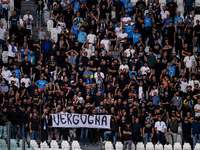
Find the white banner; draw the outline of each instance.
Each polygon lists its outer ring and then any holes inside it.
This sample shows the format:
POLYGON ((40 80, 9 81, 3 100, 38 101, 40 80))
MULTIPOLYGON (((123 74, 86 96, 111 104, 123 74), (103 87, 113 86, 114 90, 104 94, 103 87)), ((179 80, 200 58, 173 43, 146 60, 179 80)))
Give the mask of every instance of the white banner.
POLYGON ((109 115, 94 115, 80 114, 62 113, 60 114, 52 114, 52 123, 53 127, 64 128, 78 128, 82 127, 91 128, 96 128, 109 129, 110 127, 110 122, 111 116, 109 115))

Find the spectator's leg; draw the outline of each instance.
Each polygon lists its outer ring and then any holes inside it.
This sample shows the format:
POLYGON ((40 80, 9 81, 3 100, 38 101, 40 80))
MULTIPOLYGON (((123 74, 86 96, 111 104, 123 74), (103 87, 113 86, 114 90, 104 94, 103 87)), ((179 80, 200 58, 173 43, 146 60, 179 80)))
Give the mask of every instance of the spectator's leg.
POLYGON ((177 141, 177 133, 172 133, 174 143, 178 142, 177 141))
POLYGON ((125 140, 124 142, 123 149, 124 150, 128 149, 127 148, 128 141, 125 140))
POLYGON ((87 143, 88 133, 88 128, 85 128, 85 145, 87 143))
POLYGON ((156 133, 157 137, 157 142, 161 142, 160 137, 160 133, 156 133))
POLYGON ((31 136, 31 140, 34 140, 34 132, 32 130, 31 136))
POLYGON ((115 146, 117 139, 118 133, 116 132, 112 133, 114 134, 113 137, 114 148, 115 150, 115 146))
POLYGON ((20 136, 22 132, 22 127, 19 127, 18 129, 17 138, 18 142, 21 138, 20 136))
POLYGON ((145 136, 144 141, 144 145, 148 144, 146 143, 149 142, 148 137, 148 133, 144 133, 145 136))
POLYGON ((193 149, 195 147, 197 139, 197 134, 194 134, 193 137, 193 149))
POLYGON ((81 128, 81 142, 83 145, 83 140, 84 136, 85 132, 84 134, 85 130, 85 128, 81 128))
POLYGON ((128 143, 128 147, 129 145, 128 150, 131 150, 132 140, 129 140, 128 143))
POLYGON ((111 135, 111 131, 107 131, 105 132, 104 133, 104 140, 107 141, 107 136, 111 135))
POLYGON ((36 20, 35 24, 37 24, 37 22, 39 19, 39 13, 40 12, 36 11, 36 20))

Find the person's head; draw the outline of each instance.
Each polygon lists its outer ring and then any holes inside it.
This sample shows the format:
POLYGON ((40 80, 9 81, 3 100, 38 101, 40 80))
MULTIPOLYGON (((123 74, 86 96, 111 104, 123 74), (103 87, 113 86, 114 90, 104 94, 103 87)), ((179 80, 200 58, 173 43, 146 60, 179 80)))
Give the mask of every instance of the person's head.
POLYGON ((48 42, 50 38, 48 34, 45 38, 48 42))
POLYGON ((30 14, 30 10, 28 8, 27 13, 28 16, 30 14))

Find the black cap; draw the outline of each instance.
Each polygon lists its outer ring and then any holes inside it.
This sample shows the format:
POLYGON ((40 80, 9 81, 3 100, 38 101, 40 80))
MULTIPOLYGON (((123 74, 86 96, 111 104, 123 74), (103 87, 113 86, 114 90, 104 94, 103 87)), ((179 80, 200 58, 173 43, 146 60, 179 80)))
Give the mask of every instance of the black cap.
POLYGON ((198 120, 197 116, 196 118, 195 116, 194 120, 198 120))
POLYGON ((160 102, 163 102, 163 100, 160 100, 160 102))
POLYGON ((152 98, 151 100, 150 98, 149 102, 153 102, 152 98))
POLYGON ((126 123, 126 125, 131 124, 128 120, 126 123))
POLYGON ((170 103, 173 103, 173 101, 170 101, 170 103))

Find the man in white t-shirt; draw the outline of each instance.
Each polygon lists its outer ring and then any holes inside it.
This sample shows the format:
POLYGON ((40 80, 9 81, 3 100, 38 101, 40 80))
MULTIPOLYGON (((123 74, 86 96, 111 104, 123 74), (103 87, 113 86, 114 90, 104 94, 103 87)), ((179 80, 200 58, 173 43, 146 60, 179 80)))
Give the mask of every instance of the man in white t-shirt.
POLYGON ((195 117, 199 117, 200 115, 200 98, 198 98, 197 103, 194 107, 195 115, 195 117))
POLYGON ((150 68, 148 66, 147 62, 144 62, 144 66, 142 66, 140 70, 142 71, 142 75, 147 75, 147 73, 150 73, 150 68))
POLYGON ((4 25, 1 23, 0 26, 0 45, 2 45, 2 49, 4 52, 5 48, 5 39, 6 33, 6 29, 3 28, 4 25))
POLYGON ((133 48, 134 47, 130 44, 128 49, 127 49, 123 52, 127 54, 127 57, 130 57, 131 53, 133 58, 134 57, 135 51, 133 48))
POLYGON ((93 53, 91 49, 89 49, 89 44, 87 43, 83 45, 82 50, 83 48, 82 54, 84 57, 84 53, 87 52, 87 56, 90 60, 90 56, 91 57, 93 53))
POLYGON ((188 83, 186 80, 186 77, 183 77, 180 85, 181 86, 181 90, 183 93, 187 93, 187 89, 188 83))
POLYGON ((103 44, 105 49, 106 49, 108 55, 108 53, 110 49, 111 43, 106 34, 104 36, 104 39, 101 40, 100 44, 103 44))
POLYGON ((4 72, 3 70, 1 74, 5 80, 9 81, 9 79, 12 74, 10 70, 8 70, 8 66, 4 66, 4 72))
POLYGON ((96 42, 97 38, 96 40, 96 36, 97 35, 93 34, 93 30, 90 30, 90 32, 87 36, 87 38, 89 45, 89 49, 91 49, 94 53, 96 42))
POLYGON ((26 77, 28 77, 27 74, 24 74, 24 78, 22 78, 20 82, 23 83, 25 83, 25 87, 28 88, 31 82, 29 78, 26 77))
POLYGON ((94 78, 95 80, 98 76, 97 75, 99 72, 101 77, 103 80, 105 77, 103 72, 101 72, 101 67, 98 67, 97 70, 98 71, 94 73, 94 78))
POLYGON ((13 84, 11 83, 14 82, 14 85, 18 87, 19 88, 20 87, 19 80, 16 76, 16 73, 14 71, 12 77, 10 77, 9 81, 9 85, 13 84))
POLYGON ((160 13, 163 20, 165 19, 163 18, 167 18, 167 14, 171 15, 170 14, 169 11, 166 10, 166 6, 163 6, 163 9, 160 13))
POLYGON ((122 23, 118 22, 117 27, 115 29, 116 34, 117 38, 119 38, 119 34, 123 33, 122 32, 122 29, 121 24, 122 23))
POLYGON ((30 13, 30 10, 27 10, 27 15, 26 13, 23 17, 24 25, 26 23, 29 18, 32 23, 33 23, 34 18, 33 17, 30 13))
POLYGON ((128 17, 128 13, 125 13, 125 17, 122 19, 122 23, 125 24, 127 24, 128 21, 131 21, 131 19, 132 18, 128 17))
POLYGON ((192 71, 191 69, 195 67, 195 61, 196 63, 195 58, 193 55, 191 56, 192 53, 191 52, 190 50, 188 53, 188 56, 185 57, 183 61, 184 61, 184 64, 185 68, 186 68, 192 71))
POLYGON ((65 27, 66 29, 66 25, 65 22, 64 22, 62 17, 59 18, 59 22, 57 19, 57 15, 54 19, 54 20, 57 24, 57 34, 61 34, 61 33, 64 29, 65 27))
POLYGON ((119 43, 124 43, 124 39, 128 37, 128 35, 125 31, 125 28, 122 28, 122 33, 119 34, 119 38, 117 39, 121 42, 119 43))
POLYGON ((119 69, 120 75, 122 73, 124 69, 126 69, 126 73, 130 72, 129 71, 129 66, 127 65, 125 60, 122 61, 124 62, 120 65, 119 69))
POLYGON ((13 44, 15 44, 13 39, 12 41, 11 39, 11 43, 10 45, 7 39, 6 41, 6 45, 8 48, 8 59, 11 59, 12 57, 12 59, 16 56, 18 56, 18 52, 17 47, 13 44))

